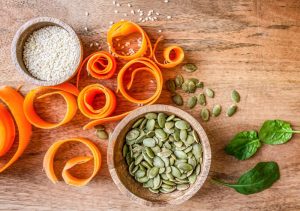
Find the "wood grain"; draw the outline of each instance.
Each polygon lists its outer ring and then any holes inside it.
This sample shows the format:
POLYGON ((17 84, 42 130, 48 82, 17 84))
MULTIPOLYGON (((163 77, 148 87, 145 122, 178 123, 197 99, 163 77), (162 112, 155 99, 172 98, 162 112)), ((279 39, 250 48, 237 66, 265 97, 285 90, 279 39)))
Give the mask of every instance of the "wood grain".
MULTIPOLYGON (((300 153, 300 135, 295 135, 292 141, 284 145, 276 146, 263 146, 254 157, 246 161, 238 161, 224 153, 224 147, 237 131, 251 129, 258 129, 264 120, 278 118, 290 121, 295 129, 300 129, 299 109, 300 103, 300 2, 296 0, 252 0, 214 0, 170 0, 167 4, 160 0, 149 1, 137 0, 131 2, 134 9, 156 10, 162 14, 159 21, 141 24, 149 34, 153 42, 159 36, 158 29, 166 38, 165 43, 178 44, 184 48, 187 56, 186 61, 197 63, 199 70, 192 74, 182 72, 180 67, 163 71, 164 79, 172 77, 180 72, 185 78, 196 77, 204 81, 206 86, 215 89, 216 97, 208 102, 209 109, 216 103, 221 103, 225 109, 230 105, 230 93, 233 88, 237 89, 242 96, 238 113, 231 118, 227 118, 223 112, 219 118, 213 118, 203 126, 207 133, 212 149, 212 163, 210 175, 232 180, 238 178, 241 173, 254 166, 257 162, 273 160, 279 163, 282 178, 267 190, 256 195, 243 196, 230 189, 212 184, 208 180, 197 194, 187 202, 173 209, 176 210, 300 210, 300 153), (172 15, 172 20, 166 20, 165 15, 172 15)), ((0 176, 0 210, 137 210, 146 209, 129 200, 121 194, 110 178, 106 162, 107 141, 97 140, 93 131, 83 131, 82 127, 88 120, 78 113, 74 120, 63 127, 51 131, 35 129, 30 145, 20 160, 0 176), (49 146, 56 140, 74 136, 83 136, 95 141, 100 148, 104 158, 102 170, 88 186, 81 188, 69 187, 62 182, 54 186, 47 178, 42 170, 42 159, 49 146)), ((111 1, 97 0, 84 1, 78 0, 56 0, 52 1, 40 0, 2 0, 0 4, 0 85, 17 86, 25 82, 17 72, 10 59, 10 45, 15 32, 24 22, 34 17, 47 16, 59 18, 72 26, 79 35, 84 45, 85 56, 96 50, 96 47, 89 48, 91 42, 97 41, 106 49, 105 38, 109 23, 124 18, 123 13, 129 14, 130 10, 126 5, 129 1, 122 0, 118 1, 124 5, 118 8, 113 6, 111 1), (113 13, 115 9, 119 10, 118 14, 113 13), (86 11, 91 14, 85 17, 86 11), (88 31, 83 30, 86 25, 88 31)), ((48 119, 56 120, 62 116, 65 108, 62 99, 53 98, 37 105, 42 115, 48 119)), ((68 156, 86 152, 81 147, 72 145, 60 150, 57 166, 61 166, 68 156)), ((151 85, 147 90, 141 88, 150 81, 144 76, 135 90, 141 90, 137 95, 142 96, 155 88, 151 85)), ((121 99, 117 113, 135 107, 121 99)), ((158 103, 171 104, 169 93, 164 90, 158 103)), ((182 107, 199 120, 199 106, 192 110, 182 107)), ((100 82, 115 90, 116 86, 115 79, 100 82)), ((21 90, 24 94, 34 87, 28 83, 21 90)), ((81 86, 96 81, 84 79, 81 86)), ((116 124, 107 126, 112 131, 116 124)), ((136 16, 131 20, 136 20, 140 17, 136 16)))

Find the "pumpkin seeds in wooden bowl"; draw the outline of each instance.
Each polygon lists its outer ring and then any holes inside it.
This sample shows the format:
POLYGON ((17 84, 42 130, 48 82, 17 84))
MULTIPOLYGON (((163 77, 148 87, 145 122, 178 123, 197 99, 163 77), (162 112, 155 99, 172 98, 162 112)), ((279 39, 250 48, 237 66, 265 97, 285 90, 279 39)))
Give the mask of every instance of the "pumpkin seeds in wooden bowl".
POLYGON ((108 149, 108 164, 112 178, 120 190, 136 202, 150 206, 165 206, 175 204, 179 204, 187 200, 191 197, 199 190, 206 179, 209 171, 211 155, 208 139, 205 132, 197 120, 187 113, 182 110, 172 106, 162 105, 153 105, 140 108, 132 112, 119 123, 110 138, 108 149))

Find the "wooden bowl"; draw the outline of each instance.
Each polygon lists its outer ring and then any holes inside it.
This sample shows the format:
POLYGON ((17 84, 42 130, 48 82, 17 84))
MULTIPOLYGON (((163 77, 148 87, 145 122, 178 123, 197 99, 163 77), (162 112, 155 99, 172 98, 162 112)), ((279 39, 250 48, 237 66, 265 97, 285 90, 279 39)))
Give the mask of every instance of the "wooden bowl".
POLYGON ((172 106, 166 105, 156 105, 145 106, 133 111, 118 124, 110 138, 108 148, 107 156, 109 171, 113 180, 121 192, 137 203, 148 206, 157 206, 164 207, 170 205, 174 205, 182 203, 186 201, 194 195, 201 188, 207 177, 209 172, 211 161, 211 151, 208 138, 203 128, 197 120, 189 114, 182 110, 172 106), (139 183, 135 181, 133 177, 129 174, 128 167, 125 160, 122 155, 122 150, 126 134, 136 120, 143 116, 149 112, 163 112, 167 114, 174 114, 190 123, 194 130, 196 130, 200 138, 203 149, 203 162, 201 166, 201 171, 197 178, 196 182, 188 189, 184 191, 177 191, 167 194, 156 194, 151 192, 139 183))
POLYGON ((53 18, 49 17, 39 17, 30 20, 21 26, 16 33, 13 39, 11 50, 11 57, 14 64, 18 71, 27 81, 37 85, 44 86, 51 86, 60 84, 67 81, 73 77, 77 72, 79 66, 82 60, 83 55, 83 51, 81 43, 79 38, 75 32, 70 26, 58 19, 53 18), (78 47, 79 55, 78 60, 74 66, 74 69, 65 77, 59 80, 47 81, 38 79, 32 76, 27 69, 24 63, 23 58, 23 48, 26 41, 31 34, 35 31, 41 28, 48 26, 58 26, 64 28, 70 35, 75 41, 78 47))

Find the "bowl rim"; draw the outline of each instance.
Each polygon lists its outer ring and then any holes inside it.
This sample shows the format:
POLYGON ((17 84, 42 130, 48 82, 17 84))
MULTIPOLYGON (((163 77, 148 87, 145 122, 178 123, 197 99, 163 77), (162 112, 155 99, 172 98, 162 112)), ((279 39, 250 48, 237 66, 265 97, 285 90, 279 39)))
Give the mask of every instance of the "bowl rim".
POLYGON ((119 122, 111 136, 110 135, 107 151, 107 162, 110 174, 115 184, 121 192, 135 202, 143 205, 155 207, 161 207, 171 205, 177 205, 182 203, 186 201, 196 194, 203 185, 206 180, 208 176, 211 163, 211 150, 209 141, 207 135, 205 131, 201 125, 193 116, 179 108, 173 106, 160 104, 150 105, 144 106, 133 111, 128 115, 120 122, 119 122), (188 122, 193 125, 193 128, 197 128, 197 132, 201 130, 201 142, 203 150, 203 159, 202 168, 200 173, 195 183, 194 184, 194 188, 190 188, 190 191, 189 191, 175 199, 170 200, 165 202, 159 201, 151 201, 140 197, 134 194, 126 188, 121 181, 114 166, 114 149, 117 138, 123 129, 123 125, 127 125, 132 120, 148 112, 166 112, 175 114, 181 118, 186 119, 183 115, 187 117, 193 121, 188 122))
POLYGON ((26 22, 22 24, 16 32, 13 38, 13 40, 11 46, 11 55, 12 61, 17 70, 23 77, 26 81, 37 85, 44 86, 52 86, 61 84, 69 80, 75 76, 82 61, 83 57, 83 49, 80 38, 78 36, 73 28, 69 25, 59 19, 51 17, 45 17, 38 17, 30 19, 26 22), (59 80, 47 81, 38 79, 29 74, 24 71, 19 62, 17 55, 18 47, 18 43, 21 38, 22 40, 23 33, 29 28, 40 23, 49 23, 49 25, 53 24, 61 27, 67 31, 74 39, 76 43, 79 47, 79 56, 77 61, 75 65, 74 66, 74 70, 64 78, 63 78, 59 80))

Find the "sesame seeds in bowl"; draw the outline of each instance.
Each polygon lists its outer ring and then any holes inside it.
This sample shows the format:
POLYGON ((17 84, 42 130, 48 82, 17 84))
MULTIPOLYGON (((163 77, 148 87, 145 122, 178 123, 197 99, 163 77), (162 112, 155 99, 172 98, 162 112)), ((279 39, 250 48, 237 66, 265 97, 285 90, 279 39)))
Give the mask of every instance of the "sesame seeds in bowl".
POLYGON ((12 59, 17 69, 24 77, 28 81, 34 84, 45 86, 57 85, 67 81, 73 77, 77 72, 78 67, 82 60, 82 47, 79 39, 74 30, 66 24, 58 19, 46 17, 41 17, 30 20, 20 27, 15 36, 12 45, 11 53, 12 59))

